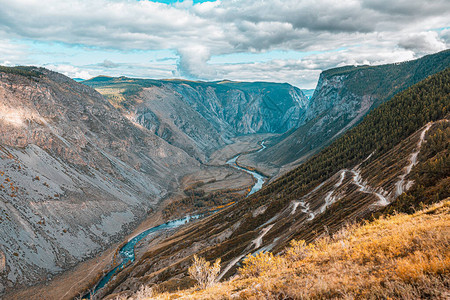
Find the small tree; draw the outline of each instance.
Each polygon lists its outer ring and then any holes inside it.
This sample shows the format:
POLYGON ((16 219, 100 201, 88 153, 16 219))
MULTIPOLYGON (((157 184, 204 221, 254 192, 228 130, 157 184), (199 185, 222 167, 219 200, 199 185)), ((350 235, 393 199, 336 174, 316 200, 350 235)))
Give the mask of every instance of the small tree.
POLYGON ((191 277, 197 281, 198 285, 202 290, 213 285, 216 281, 221 269, 220 264, 221 261, 220 258, 216 260, 212 266, 204 258, 200 257, 200 258, 195 255, 194 256, 193 264, 189 267, 188 271, 191 277))

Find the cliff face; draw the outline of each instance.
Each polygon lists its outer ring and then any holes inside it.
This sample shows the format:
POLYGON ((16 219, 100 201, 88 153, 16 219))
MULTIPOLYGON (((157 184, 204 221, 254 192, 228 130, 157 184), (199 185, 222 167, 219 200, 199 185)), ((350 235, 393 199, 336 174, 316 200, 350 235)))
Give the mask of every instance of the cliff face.
POLYGON ((12 72, 0 72, 0 227, 0 255, 4 263, 0 271, 0 290, 20 284, 30 284, 50 278, 54 274, 74 266, 78 262, 93 255, 121 238, 139 223, 173 187, 173 183, 187 172, 194 170, 199 164, 183 151, 172 146, 146 129, 135 125, 120 114, 112 105, 93 89, 77 83, 62 75, 43 69, 33 69, 30 76, 17 75, 12 72))
POLYGON ((308 100, 299 89, 287 84, 268 83, 258 82, 252 83, 224 81, 211 83, 176 80, 147 80, 139 79, 98 77, 83 83, 95 88, 119 108, 132 120, 140 124, 174 145, 181 148, 201 161, 206 161, 211 153, 229 142, 230 138, 240 135, 256 133, 283 133, 296 127, 306 111, 308 100))
POLYGON ((316 89, 303 116, 300 120, 298 128, 271 142, 267 143, 269 147, 266 151, 247 156, 240 161, 249 165, 256 165, 267 172, 275 175, 283 165, 287 169, 291 169, 303 161, 361 121, 366 114, 380 105, 397 93, 422 80, 450 66, 450 50, 423 57, 417 60, 394 64, 377 66, 345 67, 324 71, 320 76, 316 89))

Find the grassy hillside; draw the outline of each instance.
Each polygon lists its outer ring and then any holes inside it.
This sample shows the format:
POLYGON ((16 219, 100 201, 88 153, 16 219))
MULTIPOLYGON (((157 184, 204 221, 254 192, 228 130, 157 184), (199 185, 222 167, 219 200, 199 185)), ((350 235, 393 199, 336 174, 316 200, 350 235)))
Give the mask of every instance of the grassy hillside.
POLYGON ((141 293, 141 299, 332 299, 422 299, 426 298, 445 299, 450 294, 450 226, 450 199, 410 215, 402 214, 380 219, 362 226, 350 226, 331 236, 326 236, 307 245, 302 241, 293 241, 282 255, 274 256, 270 253, 261 253, 246 258, 237 278, 217 284, 205 290, 194 288, 180 292, 159 294, 151 289, 141 293))

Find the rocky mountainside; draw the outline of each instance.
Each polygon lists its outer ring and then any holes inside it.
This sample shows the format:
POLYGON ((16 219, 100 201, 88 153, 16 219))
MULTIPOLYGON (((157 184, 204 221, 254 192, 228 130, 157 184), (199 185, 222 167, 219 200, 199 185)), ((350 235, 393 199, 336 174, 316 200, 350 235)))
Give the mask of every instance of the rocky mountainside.
POLYGON ((259 133, 283 133, 298 126, 300 120, 306 112, 306 108, 309 101, 304 95, 301 90, 288 84, 257 82, 252 83, 227 81, 213 82, 197 82, 181 80, 160 80, 132 79, 123 77, 113 78, 101 76, 82 82, 96 89, 106 97, 132 121, 139 124, 203 162, 207 161, 212 152, 229 143, 231 138, 241 135, 259 133))
POLYGON ((15 289, 20 285, 26 285, 48 280, 55 274, 70 268, 79 262, 100 252, 136 227, 185 174, 198 168, 199 163, 182 150, 171 145, 148 130, 129 121, 95 90, 57 73, 37 68, 11 68, 1 67, 0 72, 0 283, 0 291, 15 289))
MULTIPOLYGON (((246 255, 263 251, 281 252, 291 239, 302 239, 309 243, 321 236, 334 233, 347 223, 371 217, 374 213, 392 205, 400 198, 406 201, 403 193, 410 189, 419 189, 431 201, 439 201, 449 196, 448 149, 450 106, 450 67, 443 71, 423 81, 400 93, 373 111, 358 125, 302 165, 246 199, 191 226, 186 227, 164 241, 147 241, 146 248, 135 263, 117 275, 101 293, 111 299, 119 295, 124 296, 139 289, 142 284, 157 285, 158 290, 176 290, 180 287, 192 286, 193 282, 187 275, 187 268, 191 264, 193 253, 203 257, 210 261, 220 257, 224 266, 218 278, 226 278, 233 274, 238 264, 246 255), (427 186, 423 186, 422 174, 426 174, 427 186), (415 179, 420 181, 416 188, 415 179)), ((418 205, 419 201, 408 205, 418 205)))
POLYGON ((302 90, 305 95, 308 99, 311 99, 314 93, 315 89, 308 89, 306 90, 302 90))
POLYGON ((422 80, 450 66, 450 49, 436 54, 426 56, 416 60, 386 65, 376 66, 344 67, 325 71, 321 74, 314 94, 299 124, 299 128, 291 131, 280 137, 266 143, 269 147, 266 151, 241 158, 240 162, 245 165, 256 166, 267 173, 276 174, 284 166, 281 173, 294 167, 328 144, 361 121, 366 114, 383 103, 397 93, 422 80))

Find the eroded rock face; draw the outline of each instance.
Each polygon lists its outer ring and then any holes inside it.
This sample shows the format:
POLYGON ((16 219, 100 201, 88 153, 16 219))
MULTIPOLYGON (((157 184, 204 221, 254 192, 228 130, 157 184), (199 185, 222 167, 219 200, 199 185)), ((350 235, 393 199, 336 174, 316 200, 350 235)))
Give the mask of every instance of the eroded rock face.
POLYGON ((118 98, 123 99, 118 106, 131 120, 145 127, 170 143, 184 150, 191 155, 203 162, 207 161, 210 154, 221 147, 229 143, 231 138, 240 135, 256 133, 283 133, 297 126, 304 114, 309 101, 304 95, 301 90, 288 84, 269 83, 259 82, 252 83, 224 81, 218 82, 197 82, 178 80, 147 80, 141 79, 97 77, 83 83, 95 88, 114 102, 118 98))
POLYGON ((0 72, 0 282, 8 289, 20 284, 28 285, 47 279, 104 249, 113 242, 118 241, 139 223, 173 187, 175 182, 188 171, 192 172, 200 164, 182 150, 171 145, 148 130, 129 121, 98 93, 89 87, 75 82, 64 76, 44 69, 35 69, 43 74, 39 77, 28 77, 0 72))

